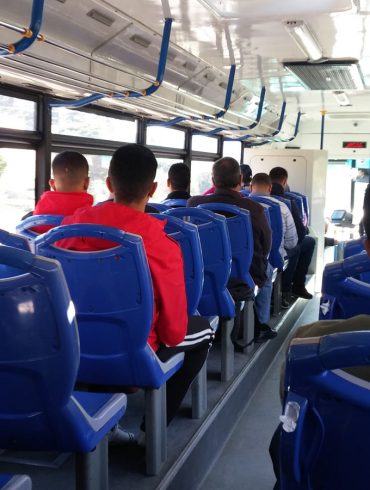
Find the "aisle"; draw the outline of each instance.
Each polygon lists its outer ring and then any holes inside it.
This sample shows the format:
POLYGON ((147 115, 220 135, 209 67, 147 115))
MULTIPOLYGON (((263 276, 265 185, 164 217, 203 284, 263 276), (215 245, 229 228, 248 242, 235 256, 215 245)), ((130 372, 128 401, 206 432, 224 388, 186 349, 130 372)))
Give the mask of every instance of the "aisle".
MULTIPOLYGON (((272 435, 277 426, 281 409, 279 394, 280 369, 285 356, 286 347, 285 345, 274 361, 261 384, 258 388, 246 411, 232 434, 221 455, 203 484, 200 490, 272 490, 275 480, 269 455, 268 449, 272 435)), ((298 321, 297 326, 303 325, 317 320, 319 303, 316 297, 307 307, 298 321)))

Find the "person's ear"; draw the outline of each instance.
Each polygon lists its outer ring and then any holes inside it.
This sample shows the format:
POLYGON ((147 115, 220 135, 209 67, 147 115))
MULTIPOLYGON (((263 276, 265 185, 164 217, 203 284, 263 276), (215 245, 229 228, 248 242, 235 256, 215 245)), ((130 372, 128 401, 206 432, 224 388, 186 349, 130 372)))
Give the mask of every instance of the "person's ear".
POLYGON ((268 193, 271 194, 272 189, 272 185, 270 184, 269 183, 268 189, 268 193))
POLYGON ((366 251, 368 256, 370 257, 370 239, 367 238, 364 242, 364 247, 366 251))
POLYGON ((212 179, 212 183, 214 187, 215 185, 215 181, 213 175, 211 181, 212 179))
POLYGON ((90 178, 88 177, 86 177, 83 182, 83 188, 86 192, 87 191, 89 186, 90 180, 90 178))
POLYGON ((171 188, 169 187, 171 186, 170 179, 167 179, 167 188, 171 188))
POLYGON ((151 185, 150 189, 148 194, 150 198, 153 197, 158 186, 158 183, 157 182, 153 182, 151 185))
POLYGON ((52 190, 56 191, 55 181, 52 177, 50 180, 49 178, 49 185, 52 190))
POLYGON ((107 175, 106 181, 106 185, 110 193, 113 194, 113 192, 114 194, 112 185, 111 181, 111 178, 108 176, 107 175))

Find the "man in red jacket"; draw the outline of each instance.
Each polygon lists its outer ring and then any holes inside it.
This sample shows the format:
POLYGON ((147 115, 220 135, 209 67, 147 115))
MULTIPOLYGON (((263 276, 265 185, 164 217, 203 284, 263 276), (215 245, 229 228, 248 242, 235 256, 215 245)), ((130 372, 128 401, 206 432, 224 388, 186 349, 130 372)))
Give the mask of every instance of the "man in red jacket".
MULTIPOLYGON (((145 206, 156 190, 157 184, 154 180, 157 168, 157 162, 153 152, 141 145, 131 144, 120 148, 113 154, 106 183, 109 190, 113 195, 113 201, 108 201, 96 206, 79 209, 71 216, 65 218, 61 224, 65 225, 79 223, 93 223, 116 227, 126 232, 137 234, 142 237, 147 256, 153 283, 155 308, 152 326, 148 341, 161 360, 165 361, 178 352, 185 351, 185 358, 183 366, 167 383, 167 422, 169 423, 175 415, 191 383, 203 365, 213 337, 213 333, 207 321, 200 317, 193 317, 188 320, 183 261, 180 246, 164 232, 165 223, 145 213, 145 206)), ((80 251, 89 251, 105 249, 114 246, 109 242, 93 238, 73 238, 60 241, 57 246, 80 251)))
MULTIPOLYGON (((67 216, 73 214, 77 209, 88 206, 92 206, 93 202, 93 196, 87 192, 89 184, 89 167, 86 158, 80 153, 73 151, 66 151, 57 155, 54 159, 52 163, 53 178, 49 180, 51 191, 47 191, 43 193, 34 210, 32 215, 45 215, 47 214, 67 216)), ((44 233, 53 227, 51 226, 39 226, 32 230, 38 233, 44 233)))

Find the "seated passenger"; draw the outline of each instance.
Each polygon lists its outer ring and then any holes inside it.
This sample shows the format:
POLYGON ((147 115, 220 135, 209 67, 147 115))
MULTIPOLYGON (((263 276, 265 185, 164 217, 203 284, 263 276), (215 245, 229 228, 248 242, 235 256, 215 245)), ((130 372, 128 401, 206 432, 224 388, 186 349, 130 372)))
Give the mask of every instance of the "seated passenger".
POLYGON ((169 188, 170 192, 166 198, 166 200, 171 199, 183 199, 187 200, 191 197, 190 194, 190 168, 186 164, 182 163, 174 163, 170 168, 168 173, 167 186, 169 188))
MULTIPOLYGON (((164 229, 165 223, 145 213, 145 206, 156 190, 157 184, 154 180, 157 168, 157 161, 152 151, 141 145, 129 144, 117 149, 111 160, 106 182, 109 190, 113 195, 113 201, 105 201, 98 206, 82 208, 63 220, 62 224, 93 223, 115 227, 142 237, 152 277, 155 303, 153 322, 148 342, 161 360, 166 361, 176 353, 186 351, 183 367, 167 382, 167 424, 173 419, 191 383, 205 362, 212 339, 213 334, 208 322, 200 317, 188 318, 182 254, 178 243, 166 235, 164 229)), ((72 238, 59 241, 57 246, 80 251, 90 251, 106 249, 115 245, 110 242, 93 238, 72 238)))
POLYGON ((292 215, 297 229, 298 237, 299 254, 296 255, 296 264, 292 275, 291 273, 283 277, 282 291, 285 293, 283 299, 285 302, 289 301, 290 292, 295 296, 301 297, 307 299, 312 299, 312 295, 306 290, 305 284, 309 266, 311 262, 315 247, 315 241, 313 237, 308 236, 309 230, 302 223, 297 205, 294 200, 285 195, 285 189, 288 185, 288 173, 283 167, 275 167, 270 172, 270 176, 272 183, 272 189, 271 194, 285 198, 290 199, 292 206, 292 215))
MULTIPOLYGON (((43 193, 34 210, 32 215, 46 215, 46 214, 67 216, 73 213, 78 209, 87 206, 92 206, 93 202, 93 196, 87 192, 89 184, 89 166, 85 157, 80 153, 73 151, 66 151, 57 155, 52 162, 52 166, 53 178, 49 179, 49 184, 52 190, 43 193)), ((53 227, 51 226, 38 226, 32 230, 38 233, 44 233, 53 227)))
POLYGON ((252 170, 250 166, 246 164, 241 164, 240 167, 242 177, 242 181, 241 188, 249 191, 250 187, 250 183, 252 179, 252 170))
POLYGON ((247 210, 250 212, 253 232, 254 248, 254 253, 250 271, 253 280, 259 289, 255 302, 257 317, 257 327, 260 327, 260 337, 265 338, 272 338, 276 336, 276 332, 272 330, 267 324, 270 318, 270 308, 272 284, 272 268, 268 263, 268 257, 271 247, 271 231, 268 223, 266 219, 263 207, 257 203, 247 198, 241 196, 240 191, 242 179, 240 167, 238 163, 235 159, 228 157, 223 157, 214 163, 212 171, 212 178, 215 188, 214 194, 206 196, 194 196, 188 202, 188 207, 195 207, 201 204, 217 202, 234 205, 247 210))
MULTIPOLYGON (((295 333, 294 338, 302 338, 317 337, 341 332, 364 331, 369 331, 370 315, 359 315, 348 319, 340 320, 327 320, 319 321, 300 327, 295 333)), ((281 428, 280 424, 273 436, 270 447, 270 453, 273 464, 274 470, 277 480, 274 490, 280 490, 280 456, 279 452, 280 446, 280 434, 281 428)), ((363 223, 367 236, 370 236, 370 187, 368 187, 365 194, 363 223)), ((370 383, 370 365, 354 367, 345 369, 349 373, 370 383)), ((282 401, 284 397, 284 385, 285 371, 284 366, 281 372, 280 391, 282 401)), ((365 239, 364 244, 365 249, 370 259, 370 239, 365 239)))

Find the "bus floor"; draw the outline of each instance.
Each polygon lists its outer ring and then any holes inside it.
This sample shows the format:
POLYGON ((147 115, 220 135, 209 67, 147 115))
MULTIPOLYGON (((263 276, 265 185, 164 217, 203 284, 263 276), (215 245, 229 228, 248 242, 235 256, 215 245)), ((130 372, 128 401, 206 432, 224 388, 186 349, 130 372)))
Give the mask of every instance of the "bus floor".
MULTIPOLYGON (((281 412, 281 406, 279 394, 280 370, 285 357, 286 350, 289 340, 287 339, 269 369, 231 435, 224 447, 220 457, 216 462, 201 486, 201 490, 271 490, 276 482, 268 450, 271 438, 277 426, 281 412)), ((296 327, 316 321, 318 317, 319 303, 319 298, 315 297, 306 308, 297 322, 296 327)))

